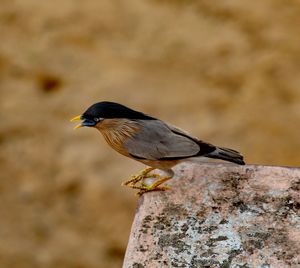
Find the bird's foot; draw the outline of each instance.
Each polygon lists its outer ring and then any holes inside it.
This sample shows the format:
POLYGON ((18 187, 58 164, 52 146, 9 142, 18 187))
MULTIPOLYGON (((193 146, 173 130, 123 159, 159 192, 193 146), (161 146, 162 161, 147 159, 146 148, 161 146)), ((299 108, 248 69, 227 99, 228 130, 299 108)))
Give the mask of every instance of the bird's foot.
POLYGON ((146 168, 143 170, 137 175, 132 176, 132 178, 131 179, 126 181, 122 183, 122 186, 127 186, 133 188, 135 188, 132 186, 134 186, 139 182, 148 177, 159 177, 159 175, 157 174, 152 174, 150 175, 148 174, 156 168, 146 168))
POLYGON ((141 190, 135 195, 139 196, 142 196, 144 193, 154 191, 163 191, 170 190, 171 188, 167 186, 159 186, 163 183, 172 178, 170 177, 163 177, 161 178, 155 182, 153 184, 149 185, 142 184, 142 186, 136 186, 132 187, 132 188, 141 190))
POLYGON ((171 188, 166 186, 162 187, 164 186, 160 187, 158 187, 151 189, 140 189, 140 191, 138 191, 135 195, 139 197, 148 192, 159 191, 163 191, 170 190, 171 188))

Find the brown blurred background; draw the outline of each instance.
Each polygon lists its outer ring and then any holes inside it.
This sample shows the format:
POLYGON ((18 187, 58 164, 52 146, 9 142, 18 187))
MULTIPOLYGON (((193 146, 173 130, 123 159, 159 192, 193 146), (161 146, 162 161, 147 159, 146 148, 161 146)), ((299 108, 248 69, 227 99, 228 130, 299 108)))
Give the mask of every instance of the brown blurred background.
POLYGON ((300 132, 299 126, 300 114, 300 1, 267 0, 263 1, 159 0, 132 0, 128 1, 98 0, 65 0, 61 1, 19 0, 0 0, 0 101, 1 105, 0 144, 0 268, 21 268, 81 268, 120 267, 134 215, 136 199, 130 190, 120 186, 121 182, 144 167, 119 155, 110 149, 94 129, 81 129, 75 132, 69 119, 85 110, 92 103, 104 100, 116 101, 166 120, 205 140, 242 151, 248 163, 300 166, 300 132))

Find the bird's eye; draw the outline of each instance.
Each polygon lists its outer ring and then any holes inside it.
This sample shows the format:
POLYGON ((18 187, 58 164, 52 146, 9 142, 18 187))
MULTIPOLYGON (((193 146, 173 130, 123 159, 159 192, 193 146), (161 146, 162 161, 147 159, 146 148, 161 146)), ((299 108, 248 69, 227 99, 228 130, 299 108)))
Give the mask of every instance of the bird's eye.
POLYGON ((102 118, 96 118, 95 116, 94 121, 97 122, 98 122, 102 120, 102 118))

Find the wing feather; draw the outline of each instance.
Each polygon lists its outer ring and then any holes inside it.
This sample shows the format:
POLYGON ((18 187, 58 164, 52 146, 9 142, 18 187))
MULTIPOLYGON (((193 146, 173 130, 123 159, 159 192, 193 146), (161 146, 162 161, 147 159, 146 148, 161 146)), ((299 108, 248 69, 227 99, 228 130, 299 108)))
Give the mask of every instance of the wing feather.
POLYGON ((200 147, 196 139, 189 136, 189 134, 167 124, 159 120, 151 120, 144 122, 141 120, 137 120, 139 127, 140 131, 125 142, 124 145, 130 154, 136 158, 154 160, 174 159, 175 158, 185 158, 195 156, 199 153, 200 147), (174 130, 173 132, 172 127, 174 130))

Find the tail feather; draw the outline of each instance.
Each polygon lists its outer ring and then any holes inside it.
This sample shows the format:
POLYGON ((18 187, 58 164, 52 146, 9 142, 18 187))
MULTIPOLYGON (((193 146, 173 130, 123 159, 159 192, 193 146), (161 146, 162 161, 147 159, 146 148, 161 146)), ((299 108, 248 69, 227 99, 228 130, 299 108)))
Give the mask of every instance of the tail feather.
POLYGON ((243 160, 243 156, 238 152, 234 150, 227 148, 220 147, 216 147, 216 149, 212 152, 211 152, 204 156, 211 158, 218 159, 219 159, 235 163, 241 165, 245 165, 245 163, 243 160))

